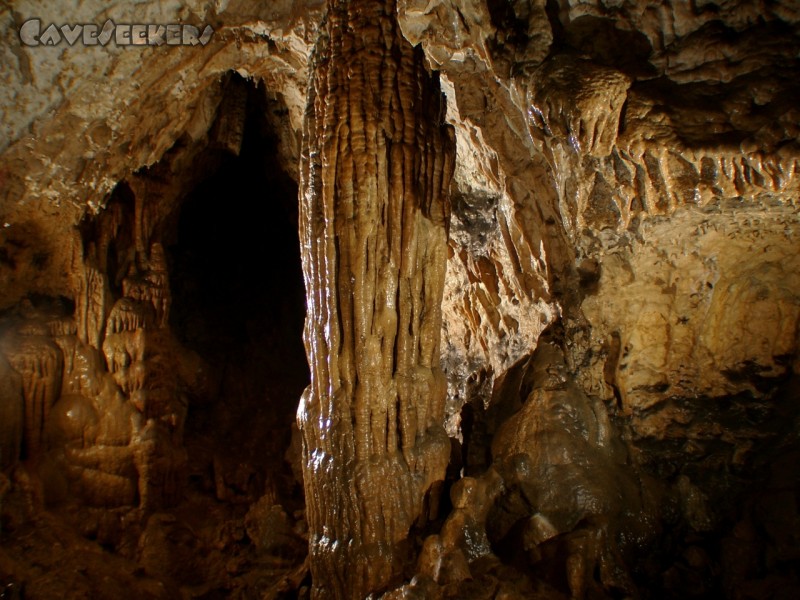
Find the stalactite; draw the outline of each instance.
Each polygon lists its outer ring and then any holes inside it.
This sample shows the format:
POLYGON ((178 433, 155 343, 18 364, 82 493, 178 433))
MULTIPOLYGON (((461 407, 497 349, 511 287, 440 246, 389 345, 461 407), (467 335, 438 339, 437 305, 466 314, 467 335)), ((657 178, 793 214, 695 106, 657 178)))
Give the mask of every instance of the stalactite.
POLYGON ((0 469, 4 469, 13 465, 20 459, 24 426, 24 404, 21 390, 22 384, 19 375, 14 371, 0 352, 0 469))
POLYGON ((212 147, 220 148, 238 156, 240 152, 243 139, 246 118, 247 98, 246 88, 234 80, 233 82, 229 81, 225 88, 225 93, 218 111, 218 117, 210 133, 212 147))
POLYGON ((20 335, 14 337, 5 349, 9 364, 21 377, 24 402, 24 412, 23 443, 24 455, 28 458, 36 458, 42 450, 45 424, 51 408, 60 395, 63 359, 60 348, 45 335, 20 335))
POLYGON ((108 335, 134 331, 140 329, 147 329, 151 327, 155 319, 154 314, 149 305, 137 301, 126 297, 118 300, 114 305, 108 318, 106 326, 108 335))
POLYGON ((350 2, 329 1, 328 23, 316 49, 304 132, 300 229, 308 308, 305 339, 312 380, 304 395, 297 416, 304 435, 304 467, 314 593, 317 598, 361 598, 390 584, 399 572, 402 546, 414 521, 421 517, 426 491, 443 477, 450 449, 443 425, 446 384, 440 368, 439 344, 449 216, 448 190, 454 163, 454 137, 443 121, 444 105, 437 78, 426 73, 422 53, 403 40, 396 22, 394 1, 357 0, 350 2))
POLYGON ((84 344, 88 344, 97 349, 101 349, 108 305, 111 301, 107 276, 90 260, 76 267, 77 279, 76 310, 78 339, 84 344))
POLYGON ((168 321, 171 302, 171 295, 169 287, 168 270, 162 245, 158 243, 153 243, 148 254, 141 254, 140 260, 143 264, 141 270, 132 267, 128 275, 122 282, 122 296, 142 303, 151 304, 155 312, 155 324, 160 328, 166 327, 168 321))

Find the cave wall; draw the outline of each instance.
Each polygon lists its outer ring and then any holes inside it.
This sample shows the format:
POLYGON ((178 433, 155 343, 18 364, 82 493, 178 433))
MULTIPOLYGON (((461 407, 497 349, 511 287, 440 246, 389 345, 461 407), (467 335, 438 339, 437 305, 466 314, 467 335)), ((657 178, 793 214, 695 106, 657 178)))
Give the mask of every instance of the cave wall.
MULTIPOLYGON (((420 543, 419 579, 396 594, 467 594, 480 576, 491 593, 528 593, 539 579, 567 594, 631 592, 645 579, 685 590, 698 574, 726 568, 736 576, 703 575, 708 590, 734 597, 738 585, 792 585, 794 516, 798 482, 789 473, 795 465, 800 284, 798 280, 797 81, 799 11, 793 2, 572 0, 398 0, 394 11, 404 43, 420 46, 426 69, 437 72, 456 146, 439 347, 447 390, 440 421, 459 444, 465 475, 442 502, 453 509, 439 530, 420 543), (513 564, 511 547, 529 550, 512 579, 543 571, 521 587, 508 584, 492 560, 513 564), (637 565, 636 552, 654 545, 666 557, 689 551, 690 558, 637 565), (659 545, 665 522, 679 540, 659 545), (779 502, 755 491, 781 489, 779 502), (582 467, 564 472, 548 468, 563 463, 582 467)), ((67 18, 58 6, 19 1, 1 9, 3 48, 0 160, 0 306, 6 317, 0 361, 3 466, 35 455, 46 423, 73 408, 87 413, 79 425, 62 424, 86 449, 68 455, 77 468, 103 471, 131 504, 140 500, 135 459, 112 448, 132 443, 131 415, 146 413, 137 376, 168 371, 149 415, 166 429, 156 453, 179 476, 183 414, 173 389, 192 382, 193 357, 172 344, 160 224, 177 202, 169 178, 189 177, 193 146, 210 142, 230 70, 259 82, 286 110, 270 117, 282 169, 300 181, 302 151, 317 139, 303 129, 317 105, 309 103, 312 48, 323 29, 324 1, 299 2, 147 3, 107 9, 86 2, 69 19, 209 23, 216 31, 207 46, 134 49, 70 46, 23 48, 16 34, 21 23, 32 15, 57 24, 67 18), (156 368, 141 367, 145 346, 166 349, 156 368), (80 376, 86 371, 106 373, 98 380, 80 376), (177 356, 189 367, 168 365, 177 356)))
MULTIPOLYGON (((796 460, 793 447, 797 390, 794 376, 798 354, 796 122, 790 98, 795 96, 797 12, 790 4, 726 3, 530 2, 418 3, 400 3, 400 21, 407 38, 421 44, 451 90, 449 117, 457 132, 456 203, 444 311, 445 368, 451 375, 451 408, 466 407, 453 421, 466 418, 465 460, 490 471, 469 484, 486 498, 451 514, 453 522, 485 521, 491 541, 477 554, 499 551, 503 544, 535 548, 527 567, 549 564, 542 551, 561 553, 568 587, 578 597, 599 582, 607 592, 633 593, 634 583, 604 570, 603 564, 635 565, 624 546, 653 549, 647 538, 663 540, 657 522, 700 540, 714 530, 725 548, 742 544, 742 530, 771 530, 759 543, 786 548, 773 523, 792 523, 793 516, 766 516, 758 486, 777 487, 764 463, 796 460), (545 327, 561 349, 548 360, 547 349, 515 344, 529 336, 541 343, 545 327), (594 431, 607 432, 606 418, 614 439, 625 441, 622 455, 594 431), (646 525, 641 532, 623 533, 635 520, 646 525), (588 470, 560 472, 562 464, 580 465, 588 470), (501 513, 484 515, 482 506, 502 507, 501 513), (636 506, 634 520, 617 510, 636 506), (630 494, 631 477, 639 489, 639 500, 630 494), (494 470, 507 487, 498 492, 494 470), (597 446, 588 453, 581 438, 597 446), (567 417, 544 416, 566 410, 567 417), (554 432, 571 431, 566 440, 554 432)), ((711 564, 726 564, 719 551, 701 567, 678 564, 663 574, 636 567, 648 586, 658 579, 668 595, 693 577, 699 593, 735 594, 736 585, 769 571, 763 558, 713 582, 696 573, 711 564)), ((468 536, 434 543, 429 573, 442 584, 466 575, 451 564, 477 564, 468 536)), ((779 512, 794 516, 791 499, 779 512)))
POLYGON ((114 186, 138 170, 156 164, 181 136, 196 142, 203 140, 216 115, 221 96, 220 81, 228 71, 270 82, 269 89, 285 103, 288 118, 279 121, 285 170, 296 173, 306 82, 306 59, 321 15, 322 1, 304 3, 274 2, 255 11, 245 3, 140 3, 108 12, 102 5, 89 4, 70 12, 55 4, 22 2, 2 8, 4 108, 2 112, 2 202, 4 259, 0 265, 4 282, 0 306, 10 307, 30 291, 54 296, 71 294, 70 265, 75 226, 86 213, 96 214, 103 209, 114 186), (17 33, 25 20, 36 17, 45 25, 69 18, 76 23, 130 22, 211 24, 215 31, 206 46, 148 46, 143 53, 131 47, 68 45, 23 47, 17 33))
POLYGON ((297 400, 309 379, 301 337, 305 309, 297 229, 297 186, 282 169, 279 147, 271 119, 285 116, 287 108, 261 86, 228 72, 217 82, 218 108, 200 141, 184 137, 154 165, 134 173, 114 187, 99 215, 87 213, 72 229, 70 289, 55 297, 33 292, 0 315, 0 351, 3 357, 2 490, 0 510, 4 547, 0 555, 0 583, 5 593, 48 598, 63 588, 94 597, 177 597, 179 586, 202 586, 207 590, 280 586, 285 575, 300 583, 307 575, 302 493, 290 469, 296 461, 290 447, 297 400), (258 575, 244 583, 256 561, 285 560, 279 576, 258 575), (275 253, 283 255, 284 263, 269 266, 275 253), (47 576, 41 576, 37 561, 48 563, 47 576), (240 562, 219 568, 236 553, 240 562), (242 236, 244 217, 253 235, 242 236))

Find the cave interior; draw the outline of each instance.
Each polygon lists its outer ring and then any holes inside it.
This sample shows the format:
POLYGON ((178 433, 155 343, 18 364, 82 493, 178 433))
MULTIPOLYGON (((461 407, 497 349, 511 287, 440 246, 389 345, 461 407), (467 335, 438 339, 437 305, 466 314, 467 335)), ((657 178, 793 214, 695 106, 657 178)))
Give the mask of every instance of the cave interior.
MULTIPOLYGON (((154 48, 140 66, 101 48, 30 48, 9 37, 11 61, 1 69, 30 110, 3 97, 0 189, 0 599, 194 599, 309 598, 794 599, 800 586, 800 95, 800 11, 791 0, 710 2, 607 0, 435 0, 431 2, 307 0, 262 9, 188 2, 217 31, 206 47, 154 48), (43 113, 27 93, 50 68, 81 83, 43 113), (86 73, 110 60, 127 83, 104 87, 86 73)), ((16 36, 17 14, 4 20, 4 32, 16 36)))

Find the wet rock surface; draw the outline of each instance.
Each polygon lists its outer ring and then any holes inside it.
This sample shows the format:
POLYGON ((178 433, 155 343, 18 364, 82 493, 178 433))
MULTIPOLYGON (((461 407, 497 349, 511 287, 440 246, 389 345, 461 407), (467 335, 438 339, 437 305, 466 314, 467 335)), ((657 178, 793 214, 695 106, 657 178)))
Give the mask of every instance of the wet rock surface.
POLYGON ((433 486, 443 479, 451 448, 443 426, 446 385, 440 362, 441 301, 444 284, 450 207, 449 190, 454 164, 452 129, 443 122, 444 104, 437 78, 426 73, 422 52, 403 39, 396 21, 394 3, 354 2, 330 4, 325 31, 315 50, 302 155, 300 228, 308 311, 304 336, 312 380, 298 407, 298 421, 303 437, 303 474, 306 493, 314 598, 358 598, 395 584, 401 574, 409 529, 417 520, 426 521, 426 500, 436 493, 433 486))
POLYGON ((798 587, 798 332, 800 331, 797 107, 800 14, 793 1, 641 2, 631 0, 139 3, 0 7, 0 595, 5 598, 793 598, 798 587), (32 16, 45 23, 209 23, 215 30, 207 45, 125 48, 21 45, 18 27, 32 16), (311 384, 301 402, 300 431, 293 425, 302 390, 310 383, 300 333, 305 322, 311 384))

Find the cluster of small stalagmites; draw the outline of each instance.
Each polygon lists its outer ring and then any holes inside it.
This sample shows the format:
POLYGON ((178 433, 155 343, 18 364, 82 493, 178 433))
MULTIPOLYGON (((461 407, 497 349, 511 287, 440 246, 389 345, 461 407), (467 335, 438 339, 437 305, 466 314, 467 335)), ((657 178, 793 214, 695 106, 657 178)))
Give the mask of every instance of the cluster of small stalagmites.
POLYGON ((179 497, 186 456, 181 444, 187 404, 179 391, 180 380, 192 381, 195 375, 182 361, 184 354, 166 328, 170 300, 166 261, 160 243, 151 244, 146 255, 137 256, 120 285, 124 295, 115 299, 111 283, 119 274, 109 272, 108 252, 130 219, 114 202, 97 222, 75 270, 75 313, 46 301, 40 309, 27 302, 6 320, 0 368, 5 374, 0 405, 4 417, 2 427, 3 463, 7 467, 22 459, 35 466, 43 482, 47 501, 63 501, 66 489, 88 506, 156 508, 179 497))
POLYGON ((166 261, 161 243, 151 243, 147 253, 138 252, 121 283, 122 294, 107 311, 101 348, 107 368, 125 405, 133 409, 136 417, 131 425, 129 458, 139 479, 135 490, 139 504, 147 509, 174 501, 179 496, 181 475, 186 459, 185 451, 182 447, 183 425, 186 415, 186 403, 182 400, 178 389, 180 373, 180 351, 166 328, 171 300, 166 261))
POLYGON ((443 121, 443 102, 436 79, 426 72, 422 54, 402 38, 396 22, 394 2, 344 1, 329 1, 327 29, 316 50, 303 148, 300 228, 308 307, 305 337, 312 382, 304 395, 297 415, 304 436, 304 478, 310 534, 311 569, 317 598, 359 598, 384 588, 402 574, 402 547, 413 523, 423 517, 423 500, 435 482, 443 478, 450 445, 443 428, 445 381, 439 365, 440 309, 444 278, 449 211, 448 190, 453 167, 453 140, 443 121))

